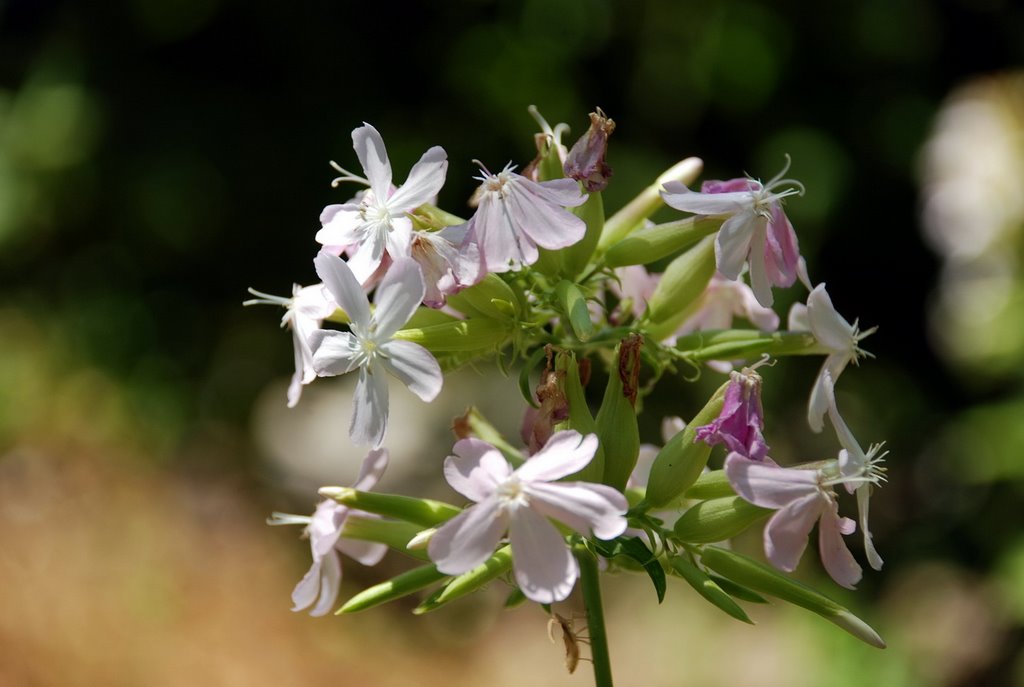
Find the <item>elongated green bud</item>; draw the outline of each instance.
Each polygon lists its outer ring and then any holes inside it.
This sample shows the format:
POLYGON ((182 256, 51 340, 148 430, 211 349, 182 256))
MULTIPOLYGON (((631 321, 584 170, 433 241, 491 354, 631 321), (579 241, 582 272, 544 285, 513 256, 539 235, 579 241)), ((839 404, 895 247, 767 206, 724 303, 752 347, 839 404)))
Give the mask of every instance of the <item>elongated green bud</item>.
POLYGON ((602 482, 624 492, 626 483, 637 461, 640 443, 635 406, 639 385, 640 355, 643 338, 634 334, 622 340, 616 349, 614 360, 618 364, 611 369, 603 400, 596 417, 598 437, 604 450, 604 473, 602 482))
POLYGON ((752 603, 765 604, 769 603, 767 599, 753 591, 721 576, 712 574, 710 577, 727 593, 734 598, 752 603))
POLYGON ((336 613, 337 615, 362 611, 401 598, 439 582, 448 577, 445 573, 440 573, 433 564, 412 569, 388 580, 372 586, 358 593, 348 600, 336 613))
POLYGON ((448 295, 447 304, 471 318, 476 317, 485 317, 504 321, 516 319, 520 314, 518 307, 518 300, 509 285, 496 274, 490 272, 480 282, 455 294, 448 295))
POLYGON ((701 554, 701 561, 708 567, 731 580, 748 588, 783 600, 811 611, 820 615, 871 646, 884 649, 886 644, 873 628, 844 607, 810 588, 783 575, 774 569, 743 555, 714 546, 705 546, 701 554))
POLYGON ((653 463, 646 493, 646 501, 654 508, 666 507, 696 482, 706 465, 711 448, 707 443, 695 441, 697 428, 708 424, 718 417, 724 404, 724 394, 729 382, 725 382, 715 393, 708 402, 687 425, 685 429, 678 433, 660 450, 653 463))
POLYGON ((685 512, 677 521, 674 527, 675 534, 681 541, 689 543, 711 543, 727 540, 743 531, 759 520, 764 518, 774 511, 756 506, 738 496, 732 496, 699 502, 685 512))
POLYGON ((644 221, 665 204, 660 193, 664 184, 669 181, 678 181, 688 185, 692 184, 703 170, 703 161, 692 156, 681 161, 658 177, 655 183, 646 188, 623 208, 606 220, 598 245, 598 252, 604 252, 633 231, 641 227, 644 221))
POLYGON ((728 480, 724 470, 715 470, 713 471, 703 472, 693 485, 684 492, 683 496, 688 499, 703 500, 734 496, 735 492, 728 480))
POLYGON ((375 492, 361 491, 347 487, 324 487, 319 490, 320 495, 334 500, 343 505, 370 513, 398 519, 424 527, 431 527, 446 521, 462 512, 458 507, 438 501, 375 492))
POLYGON ((421 603, 412 613, 417 615, 429 612, 479 589, 511 569, 512 563, 512 557, 511 546, 505 546, 497 551, 481 565, 452 579, 450 583, 421 603))
POLYGON ((393 549, 411 557, 423 560, 429 559, 425 551, 409 549, 407 544, 422 531, 422 527, 408 522, 373 518, 360 517, 356 515, 350 515, 344 523, 343 534, 344 538, 383 543, 393 549))
POLYGON ((394 338, 418 343, 433 353, 484 351, 498 347, 510 339, 512 331, 508 324, 491 318, 476 318, 423 327, 402 329, 394 333, 394 338))
POLYGON ((683 557, 672 557, 671 562, 672 568, 696 591, 708 601, 732 617, 750 624, 754 624, 740 606, 709 576, 683 557))
POLYGON ((580 241, 562 250, 563 271, 565 275, 571 278, 581 274, 586 267, 596 248, 604 226, 604 208, 602 194, 594 191, 583 204, 570 210, 586 223, 586 233, 580 241))
POLYGON ((582 342, 588 341, 594 332, 594 327, 587 304, 586 297, 577 285, 567 280, 562 280, 556 286, 556 295, 564 320, 577 339, 582 342))
POLYGON ((609 249, 605 257, 605 264, 612 267, 647 264, 668 256, 678 251, 693 245, 703 238, 718 231, 723 221, 721 218, 713 218, 701 216, 694 216, 672 222, 639 229, 617 243, 609 249))
POLYGON ((464 224, 466 220, 430 204, 423 204, 417 208, 412 214, 412 220, 423 228, 430 229, 438 229, 449 226, 464 224))
MULTIPOLYGON (((566 429, 573 429, 584 435, 595 433, 600 437, 597 423, 592 414, 586 399, 578 363, 573 352, 563 351, 558 353, 555 363, 556 373, 563 375, 564 392, 568 407, 568 420, 553 427, 555 431, 566 429)), ((605 468, 605 452, 603 444, 599 441, 598 448, 591 462, 580 471, 566 478, 569 482, 575 480, 601 483, 605 468)))
POLYGON ((418 328, 452 323, 460 321, 459 319, 438 309, 420 306, 414 313, 405 325, 406 328, 418 328))
POLYGON ((755 330, 706 330, 681 337, 676 342, 676 349, 685 353, 692 361, 752 359, 766 354, 776 357, 795 355, 807 355, 824 354, 828 351, 820 346, 811 333, 798 331, 763 332, 755 330))
POLYGON ((707 236, 696 245, 674 259, 666 269, 649 301, 646 316, 648 323, 648 331, 656 340, 660 340, 673 333, 692 312, 692 308, 705 290, 715 271, 714 237, 707 236))

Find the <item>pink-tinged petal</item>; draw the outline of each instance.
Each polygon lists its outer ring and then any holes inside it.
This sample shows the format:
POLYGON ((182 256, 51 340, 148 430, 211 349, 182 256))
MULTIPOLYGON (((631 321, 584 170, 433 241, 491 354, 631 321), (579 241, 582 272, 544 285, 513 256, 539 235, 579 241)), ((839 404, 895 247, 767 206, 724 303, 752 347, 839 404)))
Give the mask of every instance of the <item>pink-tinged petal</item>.
POLYGON ((716 267, 723 276, 731 280, 737 280, 750 252, 750 246, 758 219, 752 212, 743 212, 735 215, 724 222, 716 237, 715 244, 716 267))
POLYGON ((443 376, 440 366, 432 354, 424 347, 416 343, 399 340, 391 340, 380 345, 379 349, 382 355, 379 362, 388 372, 396 377, 423 401, 430 402, 437 396, 443 386, 443 376))
POLYGON ((725 472, 728 480, 736 492, 746 500, 758 506, 777 509, 813 494, 819 494, 817 471, 811 470, 783 468, 765 462, 752 460, 737 453, 730 453, 725 460, 725 472))
POLYGON ((449 456, 444 462, 444 473, 447 481, 454 489, 473 501, 481 502, 492 496, 500 484, 512 474, 512 468, 499 451, 491 444, 475 438, 467 438, 456 442, 453 448, 454 455, 449 456))
POLYGON ((622 534, 628 525, 624 515, 628 509, 628 502, 620 492, 609 486, 584 482, 534 482, 523 486, 530 499, 531 508, 540 514, 554 519, 585 535, 593 534, 600 539, 612 539, 622 534))
POLYGON ((773 203, 771 209, 771 218, 768 223, 765 262, 769 280, 776 286, 785 287, 793 286, 797 278, 798 264, 800 258, 797 239, 794 231, 780 204, 773 203))
POLYGON ((384 369, 369 369, 361 366, 354 399, 354 410, 350 426, 350 439, 357 445, 369 444, 375 447, 380 447, 386 432, 389 406, 388 402, 388 389, 384 369))
POLYGON ((863 484, 857 489, 856 494, 858 507, 860 526, 863 535, 865 552, 871 567, 876 570, 881 570, 883 566, 883 560, 877 552, 873 543, 873 538, 868 526, 869 504, 870 495, 873 488, 872 484, 863 484))
POLYGON ((702 183, 701 188, 701 193, 708 194, 719 194, 739 192, 744 192, 753 193, 762 189, 762 185, 758 182, 749 178, 744 177, 727 180, 707 180, 702 183))
POLYGON ((306 530, 309 536, 312 555, 314 561, 322 558, 333 549, 339 537, 343 523, 349 512, 348 508, 330 500, 326 500, 319 503, 306 530))
POLYGON ((823 345, 833 351, 852 352, 855 342, 853 334, 853 328, 835 309, 823 283, 817 286, 807 298, 808 317, 810 328, 816 339, 823 345))
POLYGON ((526 236, 521 234, 513 222, 507 202, 501 199, 485 198, 471 220, 479 242, 479 246, 489 272, 504 272, 510 269, 517 269, 520 265, 531 264, 537 260, 538 254, 535 244, 526 236))
POLYGON ((516 471, 516 475, 525 482, 534 481, 553 481, 578 471, 590 463, 598 447, 598 440, 595 434, 582 435, 574 430, 563 430, 552 435, 542 448, 533 455, 516 471))
POLYGON ((387 449, 383 448, 377 448, 368 452, 362 463, 359 475, 352 488, 363 491, 369 491, 378 483, 389 463, 389 454, 387 449))
POLYGON ((341 538, 334 548, 365 566, 373 566, 379 563, 386 554, 388 549, 387 545, 381 543, 341 538))
POLYGON ((310 568, 293 590, 292 595, 293 606, 292 610, 298 612, 314 604, 319 594, 321 586, 321 580, 322 560, 315 560, 310 568))
POLYGON ((336 302, 344 311, 352 322, 361 326, 368 326, 371 320, 369 302, 358 279, 353 273, 351 268, 339 257, 320 251, 314 261, 316 271, 336 302))
POLYGON ((862 570, 845 544, 842 535, 852 533, 855 527, 853 521, 838 516, 838 505, 834 502, 822 512, 819 524, 819 552, 824 568, 837 584, 853 590, 862 577, 862 570))
POLYGON ((821 515, 823 508, 828 508, 827 497, 818 493, 811 493, 795 500, 772 516, 765 528, 763 535, 766 557, 776 567, 787 572, 792 572, 796 567, 808 543, 808 536, 815 523, 821 515))
POLYGON ((324 616, 333 608, 339 592, 342 575, 342 571, 340 559, 336 553, 325 557, 321 563, 320 596, 315 607, 310 610, 310 615, 316 617, 324 616))
POLYGON ((839 413, 835 397, 833 380, 830 372, 826 366, 821 373, 823 380, 821 392, 825 397, 827 404, 827 412, 837 435, 840 444, 848 454, 847 466, 841 473, 845 476, 859 472, 867 466, 868 460, 866 455, 842 417, 839 413))
POLYGON ((322 227, 315 236, 315 240, 319 243, 326 246, 343 246, 359 242, 361 238, 361 230, 362 222, 358 204, 337 204, 327 206, 322 212, 320 218, 322 227))
POLYGON ((661 194, 666 204, 675 209, 701 215, 715 215, 745 213, 749 213, 753 207, 754 199, 752 193, 744 191, 723 193, 699 193, 692 191, 680 182, 668 182, 663 185, 664 189, 661 194))
POLYGON ((401 211, 410 211, 433 199, 444 185, 448 165, 446 152, 440 146, 434 146, 426 151, 412 168, 406 181, 388 200, 388 206, 401 211))
POLYGON ((440 572, 451 575, 457 575, 468 571, 483 563, 494 551, 507 527, 506 519, 498 512, 497 499, 492 497, 472 506, 442 525, 432 536, 428 545, 428 554, 440 572))
MULTIPOLYGON (((549 203, 539 202, 536 196, 515 188, 506 200, 509 210, 513 214, 521 232, 536 244, 548 249, 557 249, 573 245, 582 239, 586 231, 586 225, 584 221, 563 208, 549 203)), ((575 186, 577 181, 567 180, 575 186)))
POLYGON ((382 203, 387 198, 391 188, 392 178, 392 172, 389 160, 382 137, 372 125, 365 123, 362 127, 353 130, 352 137, 354 149, 370 183, 373 194, 378 201, 382 203))
POLYGON ((757 217, 754 221, 754 231, 751 239, 749 256, 748 260, 751 288, 758 303, 767 308, 772 306, 774 302, 771 284, 768 277, 765 261, 766 223, 763 218, 757 217))
POLYGON ((359 366, 358 342, 351 333, 332 330, 316 330, 310 334, 309 341, 312 352, 312 365, 315 372, 318 376, 334 376, 347 373, 359 366))
POLYGON ((824 418, 828 410, 828 397, 834 384, 851 359, 843 354, 832 354, 827 356, 812 388, 808 408, 808 423, 813 432, 821 432, 824 426, 824 418))
POLYGON ((579 575, 578 563, 572 555, 562 535, 545 518, 528 508, 520 508, 509 516, 509 537, 513 555, 513 568, 516 581, 522 591, 527 598, 538 603, 552 603, 563 600, 569 596, 579 575))
POLYGON ((513 174, 513 178, 521 184, 521 188, 528 193, 539 198, 546 203, 563 207, 576 207, 583 204, 588 196, 581 191, 579 183, 571 178, 555 179, 539 182, 535 182, 522 176, 513 174))
POLYGON ((410 258, 400 258, 395 260, 377 289, 375 297, 375 309, 374 319, 376 326, 375 338, 381 340, 390 338, 392 334, 406 324, 421 303, 425 292, 424 282, 420 268, 416 262, 410 258))
POLYGON ((731 282, 742 288, 736 289, 737 299, 735 314, 747 320, 753 324, 761 331, 776 331, 780 325, 779 317, 775 311, 758 303, 752 291, 740 282, 731 282))

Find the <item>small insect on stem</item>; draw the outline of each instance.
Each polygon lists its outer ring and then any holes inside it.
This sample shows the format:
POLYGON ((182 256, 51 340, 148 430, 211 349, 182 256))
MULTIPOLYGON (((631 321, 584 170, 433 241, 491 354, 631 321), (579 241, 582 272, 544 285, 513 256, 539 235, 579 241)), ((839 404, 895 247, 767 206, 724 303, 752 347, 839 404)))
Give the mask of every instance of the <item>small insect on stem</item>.
POLYGON ((561 629, 563 642, 565 650, 565 663, 568 673, 572 674, 576 669, 580 660, 591 660, 580 656, 580 644, 589 644, 588 640, 575 631, 574 626, 575 618, 569 619, 557 613, 552 613, 547 628, 550 641, 555 642, 554 629, 555 625, 561 629))

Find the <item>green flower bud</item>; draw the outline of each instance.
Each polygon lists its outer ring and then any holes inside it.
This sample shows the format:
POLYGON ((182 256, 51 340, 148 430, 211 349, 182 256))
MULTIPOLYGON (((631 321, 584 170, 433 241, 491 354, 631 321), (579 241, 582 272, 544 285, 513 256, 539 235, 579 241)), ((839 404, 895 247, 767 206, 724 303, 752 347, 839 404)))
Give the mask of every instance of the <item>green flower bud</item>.
POLYGON ((703 500, 734 496, 735 492, 728 480, 724 470, 719 469, 702 473, 693 485, 686 490, 683 495, 685 499, 703 500))
POLYGON ((508 320, 517 319, 520 315, 517 297, 509 285, 496 274, 490 272, 480 282, 457 293, 447 296, 447 304, 471 318, 478 317, 491 318, 499 320, 508 320))
MULTIPOLYGON (((600 437, 597 423, 592 414, 586 399, 578 363, 573 352, 563 351, 557 354, 555 363, 556 373, 563 375, 564 393, 568 406, 568 419, 564 422, 556 425, 553 430, 573 429, 584 435, 594 433, 600 437)), ((605 468, 605 452, 603 444, 599 442, 595 455, 588 465, 578 472, 565 478, 569 481, 576 480, 594 482, 601 482, 605 468)))
POLYGON ((731 496, 699 502, 687 510, 677 521, 674 527, 675 534, 681 541, 689 543, 711 543, 727 540, 743 531, 759 520, 764 518, 774 511, 756 506, 738 496, 731 496))
POLYGON ((676 349, 685 353, 688 358, 694 361, 752 359, 767 354, 776 357, 792 355, 811 355, 827 353, 810 332, 795 331, 761 332, 757 330, 705 330, 678 338, 676 342, 676 349))
POLYGON ((512 565, 512 557, 511 546, 505 546, 497 551, 481 565, 452 579, 444 588, 433 594, 413 610, 414 614, 420 615, 434 610, 446 604, 481 588, 498 577, 508 572, 512 565))
POLYGON ((640 355, 643 338, 634 334, 622 340, 617 347, 614 359, 618 364, 611 369, 603 400, 596 417, 597 433, 604 451, 604 470, 603 483, 623 491, 638 458, 640 442, 635 405, 639 387, 640 355))
POLYGON ((885 648, 886 644, 875 630, 844 607, 804 585, 789 578, 772 568, 740 554, 717 547, 705 546, 701 554, 701 559, 704 565, 733 581, 755 591, 770 595, 819 614, 869 645, 879 648, 885 648))
POLYGON ((392 338, 414 342, 423 346, 433 353, 484 352, 500 347, 511 338, 512 332, 508 322, 501 322, 495 319, 481 317, 435 325, 398 330, 392 338))
POLYGON ((556 296, 565 321, 570 329, 579 341, 584 342, 588 341, 593 334, 594 327, 587 304, 586 297, 577 285, 567 280, 561 280, 556 287, 556 296))
MULTIPOLYGON (((343 505, 370 513, 398 519, 424 527, 429 527, 445 522, 461 512, 458 507, 438 501, 375 492, 361 491, 347 487, 324 487, 319 490, 320 495, 334 500, 343 505)), ((346 526, 346 537, 350 536, 346 526)))
POLYGON ((581 274, 587 266, 596 249, 604 224, 604 208, 602 195, 599 191, 589 194, 587 201, 581 205, 570 210, 586 222, 586 232, 582 240, 562 250, 562 255, 564 274, 571 278, 581 274))
POLYGON ((647 331, 656 340, 660 340, 672 334, 691 313, 692 308, 705 290, 715 271, 714 237, 708 235, 696 245, 674 259, 666 269, 648 303, 646 315, 648 322, 647 331))
POLYGON ((404 597, 441 581, 448 577, 445 573, 440 573, 433 564, 413 569, 388 580, 368 588, 350 598, 336 613, 336 615, 361 611, 404 597))
POLYGON ((646 494, 646 499, 652 508, 662 508, 671 503, 696 482, 706 465, 712 447, 704 442, 695 442, 697 428, 708 424, 718 417, 722 410, 727 382, 718 389, 701 411, 659 451, 652 466, 646 494))
POLYGON ((682 577, 703 597, 708 601, 731 616, 746 623, 753 624, 743 609, 709 576, 683 557, 673 557, 671 561, 672 569, 682 577))
POLYGON ((646 188, 623 208, 606 221, 598 244, 598 252, 604 252, 635 230, 641 227, 644 221, 663 206, 664 202, 660 193, 664 184, 669 181, 679 181, 686 185, 692 184, 702 171, 703 163, 699 158, 691 157, 681 161, 658 177, 655 183, 646 188))
POLYGON ((612 267, 647 264, 671 255, 696 243, 703 238, 719 231, 723 219, 700 216, 694 216, 672 222, 643 228, 634 232, 611 247, 605 257, 605 264, 612 267))
POLYGON ((382 543, 393 549, 409 556, 423 560, 428 560, 426 552, 408 548, 408 543, 420 533, 423 528, 410 522, 361 517, 357 515, 350 515, 344 523, 343 536, 347 539, 355 539, 382 543))

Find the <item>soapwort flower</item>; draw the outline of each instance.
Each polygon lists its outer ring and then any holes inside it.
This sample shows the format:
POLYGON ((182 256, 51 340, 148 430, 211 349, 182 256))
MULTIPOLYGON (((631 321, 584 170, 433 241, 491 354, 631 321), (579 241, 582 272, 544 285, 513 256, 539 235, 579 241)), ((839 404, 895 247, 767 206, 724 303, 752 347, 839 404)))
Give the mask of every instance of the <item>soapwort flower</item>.
POLYGON ((350 437, 354 443, 380 446, 386 433, 388 414, 388 387, 384 372, 395 376, 424 401, 432 401, 442 389, 443 377, 436 359, 423 347, 415 343, 394 339, 392 335, 408 321, 424 297, 425 287, 419 266, 410 258, 396 259, 376 289, 375 310, 371 313, 367 297, 346 262, 321 250, 314 262, 317 271, 327 288, 351 320, 350 331, 316 330, 308 340, 313 353, 313 366, 318 376, 333 376, 359 370, 354 409, 350 427, 350 437))
POLYGON ((712 446, 724 443, 730 452, 736 453, 756 461, 763 461, 767 456, 768 448, 762 432, 764 424, 761 397, 762 380, 754 365, 739 372, 734 371, 730 372, 730 382, 726 390, 723 407, 719 417, 709 424, 696 428, 696 439, 712 446))
POLYGON ((406 183, 396 190, 392 189, 392 170, 381 135, 369 123, 352 131, 354 148, 367 178, 363 178, 338 168, 345 175, 338 179, 364 183, 370 187, 356 202, 326 206, 321 215, 322 228, 316 235, 316 241, 325 246, 357 247, 350 254, 349 266, 360 283, 366 283, 380 265, 386 254, 395 259, 410 256, 413 228, 408 213, 434 198, 444 184, 448 162, 445 151, 437 145, 426 151, 410 172, 406 183))
MULTIPOLYGON (((344 526, 349 517, 375 518, 379 516, 348 508, 330 499, 319 503, 312 517, 278 513, 274 513, 268 521, 270 525, 302 524, 306 526, 305 534, 309 537, 313 561, 311 568, 293 590, 292 599, 294 604, 293 611, 301 611, 313 605, 310 616, 324 616, 335 603, 340 587, 342 572, 339 551, 367 566, 377 565, 386 553, 387 545, 379 543, 344 539, 344 526)), ((388 453, 386 449, 374 449, 369 452, 363 462, 360 473, 352 488, 366 492, 373 488, 379 480, 388 464, 388 453)))
POLYGON ((317 377, 312 362, 313 354, 309 344, 310 335, 321 327, 323 320, 328 317, 336 310, 337 306, 322 284, 305 287, 294 284, 292 298, 286 298, 263 293, 250 288, 249 292, 259 298, 244 301, 243 305, 265 304, 280 305, 287 309, 280 326, 291 329, 293 336, 295 363, 295 372, 291 380, 287 394, 289 408, 294 407, 300 399, 303 385, 308 384, 317 377))
POLYGON ((463 439, 456 443, 444 466, 445 477, 451 486, 476 503, 441 526, 431 538, 427 553, 441 572, 455 576, 484 563, 507 532, 512 549, 514 577, 526 597, 540 603, 552 603, 568 597, 579 575, 579 568, 562 535, 547 519, 552 518, 583 534, 611 540, 623 533, 627 524, 624 515, 628 507, 625 496, 609 486, 584 482, 559 482, 555 481, 581 469, 591 461, 598 446, 596 434, 582 435, 569 429, 555 433, 541 449, 515 471, 495 446, 474 438, 463 439))
POLYGON ((434 232, 422 231, 415 231, 412 238, 411 249, 411 256, 420 266, 424 276, 426 290, 423 303, 432 308, 440 308, 445 305, 446 297, 478 282, 482 276, 480 267, 478 250, 474 244, 464 244, 468 228, 468 223, 456 226, 450 226, 434 232))
POLYGON ((507 165, 500 173, 492 174, 478 161, 484 175, 477 177, 482 183, 477 191, 478 209, 469 221, 467 241, 475 243, 479 248, 481 264, 489 272, 504 272, 535 263, 539 256, 538 248, 559 249, 575 244, 583 238, 586 228, 584 221, 564 208, 580 206, 587 199, 574 179, 559 179, 537 182, 515 173, 513 164, 507 165))
POLYGON ((808 408, 808 424, 814 432, 821 432, 824 425, 824 417, 828 410, 831 388, 849 363, 857 364, 858 358, 871 355, 859 347, 859 342, 876 331, 877 327, 861 332, 856 319, 852 325, 837 312, 825 288, 825 284, 821 283, 810 292, 806 306, 794 304, 789 315, 789 329, 796 331, 810 331, 820 345, 829 352, 812 388, 808 408))
POLYGON ((729 215, 716 236, 715 249, 717 270, 729 280, 738 280, 745 262, 749 265, 751 287, 759 303, 766 308, 773 304, 772 286, 790 287, 797 278, 799 255, 797 237, 779 202, 791 195, 803 193, 803 186, 796 180, 783 178, 789 167, 788 157, 786 167, 775 177, 765 184, 750 178, 703 182, 701 193, 692 191, 680 182, 666 182, 661 193, 667 205, 681 211, 704 215, 729 215))

